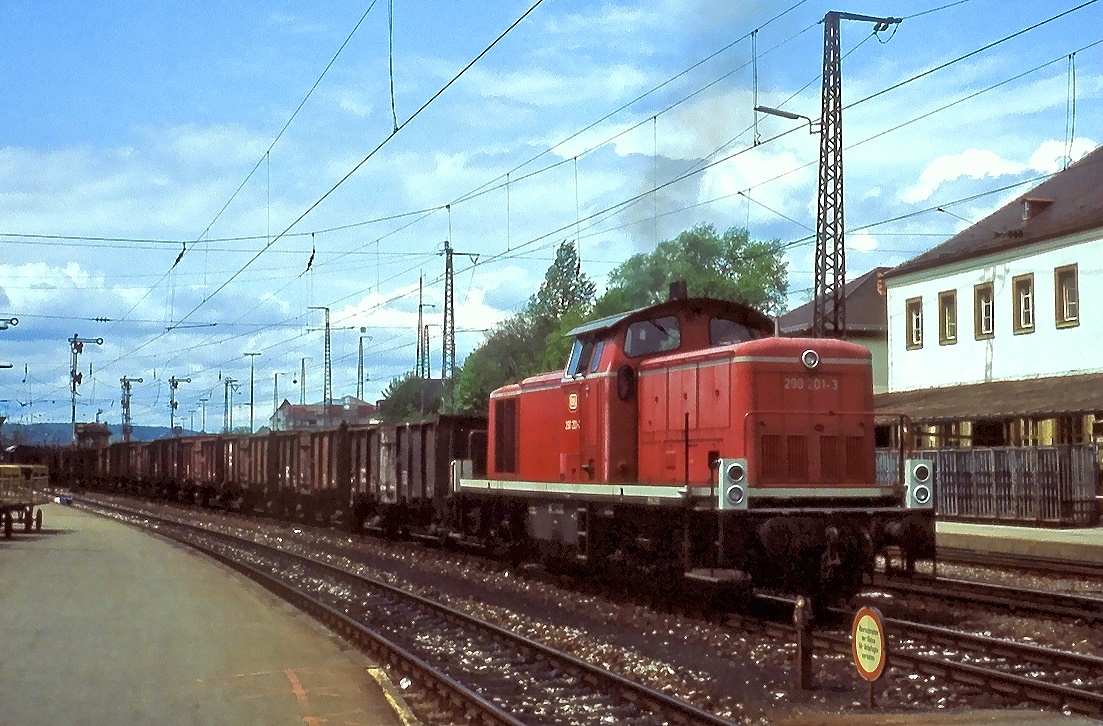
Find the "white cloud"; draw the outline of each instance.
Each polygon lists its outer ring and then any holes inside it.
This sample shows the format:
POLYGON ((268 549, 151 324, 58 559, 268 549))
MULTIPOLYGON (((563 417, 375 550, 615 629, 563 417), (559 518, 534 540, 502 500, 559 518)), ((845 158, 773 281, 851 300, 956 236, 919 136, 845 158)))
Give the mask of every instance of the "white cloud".
POLYGON ((857 231, 846 236, 845 241, 848 248, 864 253, 871 253, 878 249, 880 242, 866 231, 857 231))
POLYGON ((1070 156, 1070 161, 1075 162, 1096 148, 1095 142, 1083 137, 1077 137, 1071 145, 1071 153, 1064 142, 1052 140, 1044 141, 1031 156, 1028 163, 1031 168, 1042 172, 1051 174, 1060 171, 1064 168, 1064 160, 1066 156, 1070 156))
POLYGON ((339 108, 361 118, 368 117, 373 110, 372 104, 362 102, 345 96, 339 100, 339 108))
POLYGON ((900 195, 903 201, 916 203, 929 199, 941 184, 958 180, 963 177, 978 179, 1016 174, 1028 169, 1027 165, 1002 158, 993 151, 971 148, 957 154, 938 157, 925 168, 916 183, 902 190, 900 195))

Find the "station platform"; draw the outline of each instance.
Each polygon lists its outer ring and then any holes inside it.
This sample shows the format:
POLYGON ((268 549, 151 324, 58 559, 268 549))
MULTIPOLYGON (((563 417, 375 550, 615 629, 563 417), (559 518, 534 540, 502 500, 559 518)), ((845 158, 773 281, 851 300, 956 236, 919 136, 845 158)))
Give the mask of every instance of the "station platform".
POLYGON ((990 554, 1013 554, 1037 560, 1061 561, 1079 565, 1100 567, 1103 563, 1103 527, 1068 529, 1041 528, 947 521, 937 521, 936 526, 936 547, 990 554))
POLYGON ((369 659, 305 614, 240 575, 181 546, 114 521, 58 504, 44 506, 43 530, 0 540, 0 724, 55 726, 61 724, 169 726, 203 724, 407 726, 418 723, 403 703, 401 693, 369 659))

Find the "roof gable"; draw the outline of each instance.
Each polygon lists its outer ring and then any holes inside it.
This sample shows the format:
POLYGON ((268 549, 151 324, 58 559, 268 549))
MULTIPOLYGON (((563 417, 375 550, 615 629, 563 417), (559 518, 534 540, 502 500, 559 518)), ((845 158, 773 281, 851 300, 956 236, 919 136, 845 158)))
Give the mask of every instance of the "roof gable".
MULTIPOLYGON (((886 299, 878 288, 878 278, 890 268, 878 267, 846 283, 844 290, 846 329, 850 332, 876 332, 887 333, 887 312, 886 299)), ((813 302, 811 301, 784 314, 778 318, 778 326, 782 335, 790 335, 810 332, 813 324, 813 302)))
POLYGON ((1031 245, 1076 233, 1103 227, 1103 146, 968 228, 928 251, 886 272, 884 277, 889 278, 1031 245))

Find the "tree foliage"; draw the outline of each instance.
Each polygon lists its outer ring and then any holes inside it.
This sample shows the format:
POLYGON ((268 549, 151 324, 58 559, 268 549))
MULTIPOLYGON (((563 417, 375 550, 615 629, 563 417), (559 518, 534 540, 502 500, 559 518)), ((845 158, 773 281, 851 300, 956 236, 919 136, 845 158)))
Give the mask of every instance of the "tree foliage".
MULTIPOLYGON (((561 367, 568 356, 572 341, 565 336, 570 330, 590 320, 665 301, 671 282, 685 280, 690 296, 720 298, 747 304, 771 315, 782 312, 787 288, 786 268, 782 258, 783 248, 778 240, 766 242, 751 240, 746 230, 733 227, 720 235, 712 224, 700 224, 661 244, 653 252, 634 255, 611 272, 607 291, 595 302, 596 286, 582 271, 574 242, 561 243, 538 291, 530 298, 525 308, 493 329, 482 344, 467 357, 457 375, 455 394, 457 411, 486 412, 490 394, 494 389, 532 375, 561 367)), ((394 390, 396 396, 404 395, 402 385, 394 390)))
POLYGON ((417 421, 440 412, 442 401, 442 388, 439 381, 430 381, 410 373, 392 380, 383 392, 378 412, 380 419, 386 423, 400 423, 417 421))
POLYGON ((599 316, 659 303, 667 298, 670 282, 686 280, 690 296, 719 298, 744 303, 769 314, 783 312, 787 287, 787 279, 780 240, 765 242, 750 240, 747 230, 733 227, 721 235, 711 224, 699 224, 674 239, 660 243, 654 251, 634 255, 612 271, 609 278, 609 290, 598 303, 594 313, 599 316))
MULTIPOLYGON (((488 336, 487 340, 468 356, 456 378, 456 404, 458 410, 486 411, 491 391, 501 386, 547 370, 545 349, 550 339, 561 348, 557 334, 566 318, 581 320, 593 303, 596 286, 582 271, 575 244, 567 240, 557 248, 555 259, 546 272, 544 280, 536 294, 530 298, 524 310, 499 324, 488 336)), ((562 364, 560 360, 552 364, 552 368, 562 364)))

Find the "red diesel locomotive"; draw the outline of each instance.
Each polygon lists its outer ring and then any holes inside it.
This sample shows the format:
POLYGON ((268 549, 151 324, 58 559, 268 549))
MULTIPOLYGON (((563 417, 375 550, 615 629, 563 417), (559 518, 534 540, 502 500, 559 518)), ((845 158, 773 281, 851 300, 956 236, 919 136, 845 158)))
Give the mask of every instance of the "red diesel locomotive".
POLYGON ((752 584, 792 591, 846 595, 856 591, 878 552, 898 546, 909 562, 935 555, 930 463, 906 462, 907 481, 877 482, 871 356, 867 349, 841 340, 774 337, 773 320, 746 306, 712 299, 679 299, 594 322, 571 331, 575 344, 565 371, 534 376, 491 395, 486 476, 473 476, 471 464, 459 463, 454 474, 460 534, 528 542, 546 558, 627 567, 647 573, 674 573, 713 583, 752 584))
POLYGON ((593 322, 571 331, 575 343, 565 370, 535 376, 493 392, 488 417, 448 415, 412 424, 343 426, 321 430, 183 437, 147 442, 117 442, 102 450, 68 449, 55 457, 55 473, 73 485, 231 508, 286 519, 397 533, 588 570, 701 581, 717 587, 753 585, 811 594, 847 595, 856 591, 878 552, 896 546, 910 562, 935 554, 930 462, 906 461, 889 483, 879 480, 876 463, 871 360, 867 349, 840 340, 775 338, 773 320, 747 306, 713 299, 675 299, 593 322))

